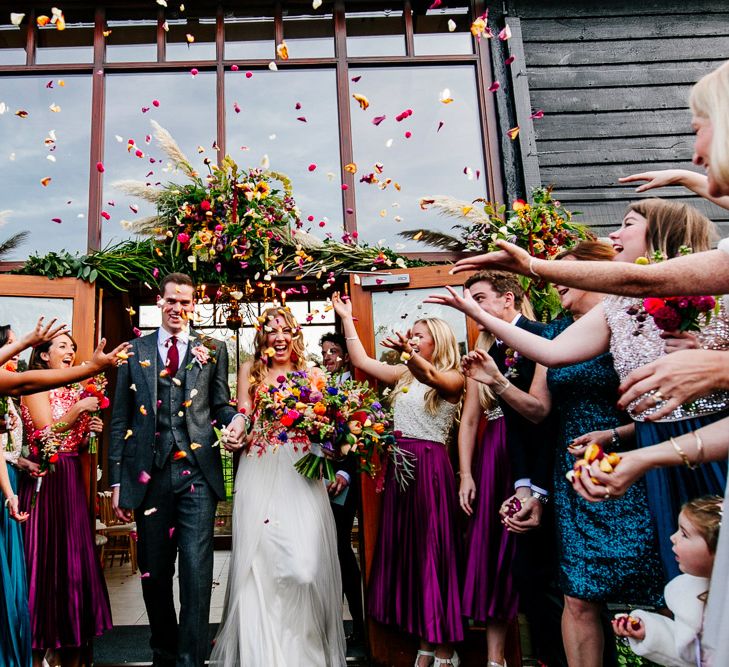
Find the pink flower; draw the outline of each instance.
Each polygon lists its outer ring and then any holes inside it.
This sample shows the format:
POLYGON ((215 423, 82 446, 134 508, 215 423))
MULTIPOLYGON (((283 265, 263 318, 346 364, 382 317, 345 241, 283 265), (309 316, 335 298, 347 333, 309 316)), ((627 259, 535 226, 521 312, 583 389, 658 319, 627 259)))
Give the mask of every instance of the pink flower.
POLYGON ((210 351, 204 345, 200 344, 191 348, 191 353, 195 358, 201 367, 202 366, 208 363, 211 357, 210 351))
POLYGON ((658 328, 664 331, 674 331, 678 329, 682 323, 682 319, 679 313, 669 306, 663 306, 651 313, 655 323, 658 328))
POLYGON ((643 307, 648 314, 654 314, 658 309, 662 308, 666 305, 664 299, 650 297, 643 300, 643 307))
POLYGON ((207 200, 203 200, 200 204, 200 208, 204 211, 208 211, 211 209, 211 205, 209 201, 207 200))
POLYGON ((185 244, 189 242, 190 238, 189 234, 183 232, 178 234, 177 237, 178 242, 185 244))

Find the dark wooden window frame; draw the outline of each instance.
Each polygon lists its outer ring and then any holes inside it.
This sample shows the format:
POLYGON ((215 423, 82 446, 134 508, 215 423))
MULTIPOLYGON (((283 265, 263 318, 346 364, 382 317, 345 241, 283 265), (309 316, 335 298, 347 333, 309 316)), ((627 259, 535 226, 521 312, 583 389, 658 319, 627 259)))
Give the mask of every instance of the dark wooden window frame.
MULTIPOLYGON (((273 48, 270 59, 224 60, 224 17, 226 3, 219 2, 214 10, 216 17, 216 60, 165 62, 164 9, 157 11, 157 62, 104 63, 105 43, 103 33, 105 22, 105 6, 137 7, 137 3, 108 2, 103 5, 80 4, 74 9, 66 2, 66 11, 70 16, 74 10, 85 9, 94 13, 94 37, 93 62, 88 64, 35 64, 37 42, 36 11, 29 11, 27 19, 26 64, 0 66, 0 75, 87 74, 92 76, 91 138, 89 160, 89 187, 87 247, 90 251, 100 249, 102 237, 101 213, 103 193, 103 177, 94 166, 104 160, 105 74, 186 71, 194 67, 201 71, 216 71, 216 95, 217 141, 223 155, 225 151, 225 126, 224 81, 225 71, 233 64, 253 70, 263 70, 274 57, 273 48)), ((494 97, 485 90, 491 79, 492 65, 488 40, 475 40, 474 54, 425 56, 414 55, 413 6, 419 0, 402 0, 407 55, 347 58, 346 41, 345 0, 333 0, 335 54, 334 58, 301 58, 287 61, 283 67, 290 69, 334 68, 336 72, 341 180, 349 186, 342 194, 342 209, 355 211, 354 215, 343 216, 347 232, 357 230, 354 175, 345 171, 343 166, 353 161, 348 80, 349 67, 370 68, 468 64, 475 68, 487 195, 493 198, 503 199, 504 189, 501 172, 497 114, 494 97)), ((272 3, 274 19, 275 40, 278 44, 284 36, 283 6, 286 0, 276 0, 272 3)), ((432 261, 445 261, 454 259, 454 253, 432 252, 412 252, 405 255, 432 261)), ((471 0, 471 16, 477 16, 484 12, 484 0, 471 0)), ((0 262, 0 271, 19 267, 23 262, 0 262)), ((348 6, 368 3, 351 2, 348 6)))

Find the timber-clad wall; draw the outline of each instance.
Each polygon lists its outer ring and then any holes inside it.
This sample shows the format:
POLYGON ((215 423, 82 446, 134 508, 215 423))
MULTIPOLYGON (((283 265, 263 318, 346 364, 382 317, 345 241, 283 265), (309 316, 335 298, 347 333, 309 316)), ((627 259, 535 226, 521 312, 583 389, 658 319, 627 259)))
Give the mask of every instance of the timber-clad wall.
MULTIPOLYGON (((569 209, 584 212, 577 220, 591 224, 600 236, 619 225, 627 203, 643 195, 635 195, 633 186, 618 185, 617 177, 651 169, 696 168, 691 165, 693 139, 687 101, 691 84, 729 58, 729 0, 602 0, 596 1, 510 0, 507 18, 518 18, 521 27, 531 108, 545 110, 544 118, 533 121, 539 172, 543 185, 554 184, 556 193, 569 209)), ((689 197, 684 189, 676 187, 650 191, 655 195, 693 203, 718 224, 723 235, 729 234, 729 212, 705 201, 689 197)))

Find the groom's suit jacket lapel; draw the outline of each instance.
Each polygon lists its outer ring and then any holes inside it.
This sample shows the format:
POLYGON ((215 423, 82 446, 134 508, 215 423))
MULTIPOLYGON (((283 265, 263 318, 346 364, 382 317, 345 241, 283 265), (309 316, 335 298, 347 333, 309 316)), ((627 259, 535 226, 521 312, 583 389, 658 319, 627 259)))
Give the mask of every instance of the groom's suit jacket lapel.
POLYGON ((158 332, 156 331, 139 340, 139 351, 140 357, 139 361, 149 360, 151 363, 147 366, 143 368, 143 376, 147 383, 149 394, 151 397, 151 407, 155 414, 157 413, 157 384, 160 362, 158 348, 157 344, 158 340, 158 332))
POLYGON ((190 400, 190 393, 195 387, 201 369, 201 365, 192 354, 193 347, 201 344, 199 334, 195 331, 191 329, 190 331, 188 347, 186 357, 186 363, 189 367, 186 374, 185 383, 185 399, 190 400))

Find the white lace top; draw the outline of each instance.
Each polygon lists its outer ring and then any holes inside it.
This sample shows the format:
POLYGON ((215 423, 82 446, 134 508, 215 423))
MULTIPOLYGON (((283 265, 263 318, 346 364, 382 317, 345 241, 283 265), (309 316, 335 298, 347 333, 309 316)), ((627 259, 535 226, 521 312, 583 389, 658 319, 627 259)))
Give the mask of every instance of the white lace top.
MULTIPOLYGON (((603 301, 605 316, 610 329, 610 351, 614 360, 614 367, 622 382, 633 371, 665 355, 665 342, 660 336, 660 331, 649 316, 642 322, 638 322, 635 316, 628 313, 629 308, 639 309, 642 304, 642 299, 620 296, 608 296, 603 301)), ((680 406, 669 415, 658 421, 670 422, 715 413, 723 410, 729 407, 729 392, 715 392, 680 406)), ((729 350, 729 315, 722 299, 720 310, 702 330, 696 334, 702 349, 721 350, 729 350)), ((639 397, 629 405, 627 411, 633 420, 641 421, 654 412, 655 407, 637 415, 632 410, 643 397, 639 397)))
POLYGON ((438 400, 436 413, 432 414, 425 409, 425 394, 431 388, 414 378, 406 392, 399 392, 396 396, 394 402, 394 429, 401 432, 404 437, 426 440, 446 444, 455 418, 458 405, 442 399, 438 400))
MULTIPOLYGON (((8 405, 9 411, 15 415, 17 422, 17 426, 10 434, 10 441, 6 433, 0 434, 0 447, 7 462, 16 464, 21 455, 21 451, 23 443, 23 432, 22 421, 19 416, 12 399, 8 399, 8 405)), ((1 414, 0 419, 4 416, 1 414)))

